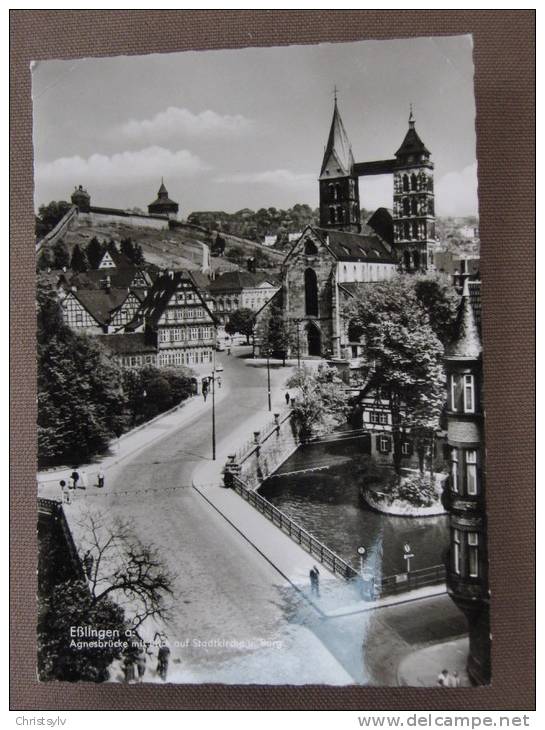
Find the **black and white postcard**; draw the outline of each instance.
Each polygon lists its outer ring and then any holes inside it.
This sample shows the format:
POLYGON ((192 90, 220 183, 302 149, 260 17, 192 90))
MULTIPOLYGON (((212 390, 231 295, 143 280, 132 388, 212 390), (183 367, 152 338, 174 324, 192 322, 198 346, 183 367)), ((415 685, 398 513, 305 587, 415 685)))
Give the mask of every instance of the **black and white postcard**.
POLYGON ((41 61, 32 64, 36 223, 38 403, 38 677, 42 682, 406 686, 457 688, 491 683, 482 361, 480 256, 472 37, 460 36, 41 61))

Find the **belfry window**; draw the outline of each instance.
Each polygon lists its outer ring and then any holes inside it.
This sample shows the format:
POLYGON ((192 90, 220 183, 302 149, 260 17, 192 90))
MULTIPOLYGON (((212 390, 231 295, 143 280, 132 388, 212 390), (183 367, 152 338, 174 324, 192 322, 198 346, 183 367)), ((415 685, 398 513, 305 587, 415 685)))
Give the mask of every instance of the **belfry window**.
POLYGON ((410 191, 409 190, 409 179, 407 175, 403 175, 402 182, 403 191, 406 192, 410 191))
POLYGON ((403 214, 406 216, 410 215, 410 202, 408 198, 404 198, 403 201, 403 214))
POLYGON ((412 198, 411 203, 411 211, 412 215, 417 215, 418 213, 418 203, 416 198, 412 198))
POLYGON ((318 253, 316 245, 311 240, 307 240, 305 243, 305 254, 308 255, 315 255, 318 253))
POLYGON ((307 268, 304 275, 305 287, 305 311, 307 316, 318 316, 318 294, 317 277, 315 272, 312 268, 307 268))
POLYGON ((417 178, 415 174, 413 173, 411 176, 411 190, 413 191, 417 191, 417 178))

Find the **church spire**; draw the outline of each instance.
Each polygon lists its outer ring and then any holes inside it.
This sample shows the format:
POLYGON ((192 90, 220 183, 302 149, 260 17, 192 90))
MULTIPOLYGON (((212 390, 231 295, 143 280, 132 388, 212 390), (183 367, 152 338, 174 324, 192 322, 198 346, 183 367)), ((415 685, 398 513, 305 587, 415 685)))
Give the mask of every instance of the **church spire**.
POLYGON ((334 107, 332 120, 330 130, 321 168, 320 178, 327 172, 328 177, 335 177, 351 175, 353 170, 354 162, 350 142, 342 121, 338 106, 337 97, 337 89, 335 86, 334 91, 334 107))

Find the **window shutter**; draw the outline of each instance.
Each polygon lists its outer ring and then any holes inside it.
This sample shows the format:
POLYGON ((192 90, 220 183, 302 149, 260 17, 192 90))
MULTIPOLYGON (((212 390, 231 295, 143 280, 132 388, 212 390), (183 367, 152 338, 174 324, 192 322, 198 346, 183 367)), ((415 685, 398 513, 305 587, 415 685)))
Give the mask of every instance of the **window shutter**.
POLYGON ((376 448, 380 453, 381 448, 380 439, 380 435, 378 435, 375 437, 376 443, 376 448))
POLYGON ((385 442, 386 444, 386 451, 387 453, 391 452, 392 446, 392 442, 390 438, 386 438, 385 442))

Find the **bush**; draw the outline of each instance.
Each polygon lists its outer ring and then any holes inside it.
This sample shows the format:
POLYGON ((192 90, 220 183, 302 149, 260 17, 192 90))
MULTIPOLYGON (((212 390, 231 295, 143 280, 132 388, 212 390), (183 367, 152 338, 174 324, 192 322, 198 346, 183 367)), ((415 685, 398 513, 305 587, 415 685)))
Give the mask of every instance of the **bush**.
POLYGON ((395 501, 403 501, 415 507, 430 507, 437 500, 438 496, 434 485, 430 483, 429 478, 421 475, 413 475, 415 476, 403 477, 399 480, 395 479, 384 492, 386 500, 391 504, 395 501))

